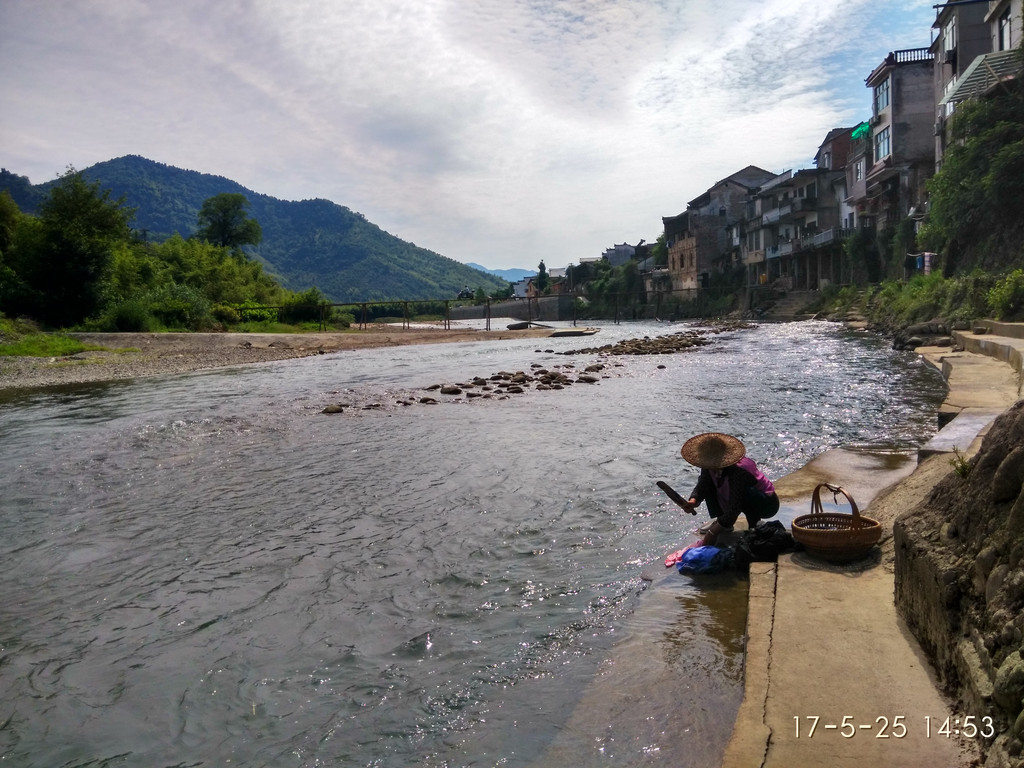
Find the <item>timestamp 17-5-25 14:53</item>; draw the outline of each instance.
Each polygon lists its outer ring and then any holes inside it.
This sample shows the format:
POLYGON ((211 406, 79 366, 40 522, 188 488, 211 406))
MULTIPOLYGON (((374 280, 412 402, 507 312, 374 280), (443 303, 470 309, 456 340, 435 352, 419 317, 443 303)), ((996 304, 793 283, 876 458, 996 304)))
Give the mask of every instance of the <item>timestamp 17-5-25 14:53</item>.
MULTIPOLYGON (((912 726, 905 715, 879 716, 872 721, 864 722, 851 715, 843 715, 838 721, 813 715, 793 716, 796 739, 813 738, 835 733, 845 738, 852 738, 862 733, 871 737, 883 739, 892 738, 901 739, 908 735, 912 726)), ((943 718, 923 717, 920 723, 925 738, 948 738, 956 736, 990 738, 996 734, 992 717, 971 715, 961 716, 950 715, 943 718)))

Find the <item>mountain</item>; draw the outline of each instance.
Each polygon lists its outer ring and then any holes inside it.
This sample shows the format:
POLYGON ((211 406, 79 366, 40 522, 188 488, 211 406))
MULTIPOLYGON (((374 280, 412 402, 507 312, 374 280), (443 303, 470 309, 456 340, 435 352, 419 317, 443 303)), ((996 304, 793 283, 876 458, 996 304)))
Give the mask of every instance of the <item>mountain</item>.
MULTIPOLYGON (((298 292, 315 286, 331 300, 341 302, 437 299, 454 298, 464 287, 483 288, 488 294, 508 286, 505 280, 397 238, 367 220, 362 214, 324 199, 285 201, 251 191, 223 177, 182 169, 131 155, 96 164, 81 171, 90 182, 97 182, 116 199, 123 197, 127 206, 137 209, 133 225, 148 240, 162 241, 177 233, 187 238, 197 229, 197 215, 205 199, 221 193, 242 193, 250 201, 249 215, 260 223, 264 238, 257 248, 246 250, 287 288, 298 292)), ((33 186, 26 178, 0 170, 0 190, 7 189, 23 211, 32 213, 56 180, 33 186)))
POLYGON ((489 269, 481 265, 470 262, 466 266, 500 277, 509 282, 514 283, 527 277, 531 277, 537 274, 537 270, 511 269, 489 269))

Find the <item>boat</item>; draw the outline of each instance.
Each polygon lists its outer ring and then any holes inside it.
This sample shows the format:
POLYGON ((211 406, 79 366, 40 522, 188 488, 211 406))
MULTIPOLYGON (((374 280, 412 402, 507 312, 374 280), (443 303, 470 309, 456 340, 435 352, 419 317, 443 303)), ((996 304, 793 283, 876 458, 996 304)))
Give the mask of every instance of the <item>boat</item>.
POLYGON ((600 329, 591 327, 587 327, 585 328, 577 328, 555 329, 550 335, 550 337, 569 337, 595 335, 600 329))
POLYGON ((534 328, 549 329, 552 327, 529 321, 521 321, 523 322, 518 322, 507 325, 507 330, 525 330, 532 327, 534 328))

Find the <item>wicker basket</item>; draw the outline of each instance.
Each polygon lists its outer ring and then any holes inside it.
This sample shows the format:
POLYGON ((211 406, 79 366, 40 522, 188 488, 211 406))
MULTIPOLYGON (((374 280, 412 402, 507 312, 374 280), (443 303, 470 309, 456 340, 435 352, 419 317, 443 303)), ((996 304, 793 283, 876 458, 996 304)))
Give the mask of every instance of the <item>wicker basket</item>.
POLYGON ((856 502, 843 488, 824 483, 818 485, 813 491, 811 514, 795 517, 791 526, 793 536, 811 555, 833 562, 847 562, 865 557, 871 548, 879 542, 882 530, 880 522, 859 514, 856 502), (840 493, 846 498, 852 509, 852 514, 823 511, 820 496, 821 488, 826 488, 833 493, 835 500, 840 493))

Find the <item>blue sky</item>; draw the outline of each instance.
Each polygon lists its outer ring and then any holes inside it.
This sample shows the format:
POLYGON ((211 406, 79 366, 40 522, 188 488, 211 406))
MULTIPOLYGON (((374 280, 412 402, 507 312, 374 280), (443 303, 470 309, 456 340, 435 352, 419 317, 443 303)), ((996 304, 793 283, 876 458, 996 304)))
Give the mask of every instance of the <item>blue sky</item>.
POLYGON ((663 217, 680 212, 712 183, 751 163, 775 171, 808 166, 829 129, 856 124, 870 115, 870 95, 863 80, 889 51, 930 45, 933 0, 822 2, 818 0, 230 0, 2 0, 0 7, 0 165, 37 183, 53 179, 69 165, 79 168, 127 154, 233 179, 254 191, 285 199, 325 198, 354 209, 392 234, 460 261, 498 268, 557 267, 598 255, 615 243, 656 239, 663 217))

